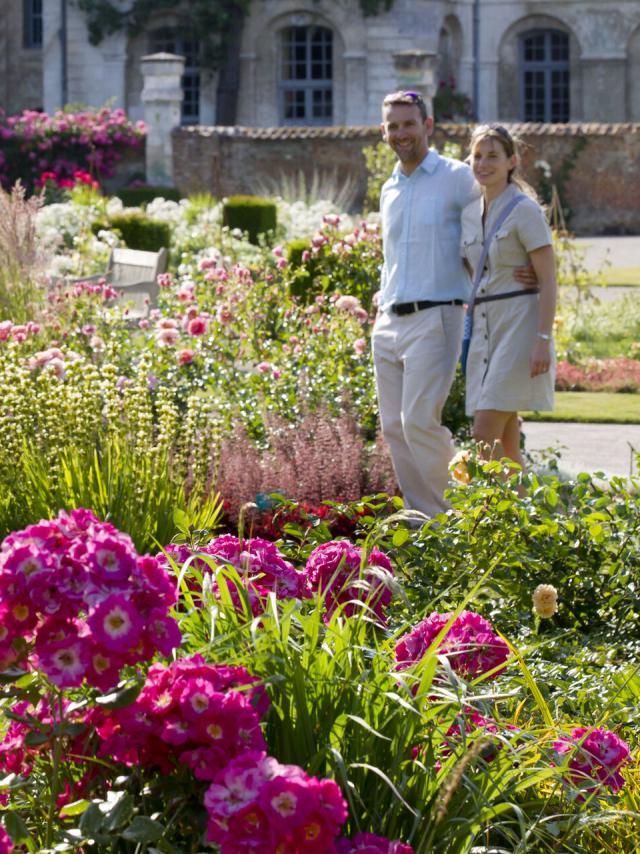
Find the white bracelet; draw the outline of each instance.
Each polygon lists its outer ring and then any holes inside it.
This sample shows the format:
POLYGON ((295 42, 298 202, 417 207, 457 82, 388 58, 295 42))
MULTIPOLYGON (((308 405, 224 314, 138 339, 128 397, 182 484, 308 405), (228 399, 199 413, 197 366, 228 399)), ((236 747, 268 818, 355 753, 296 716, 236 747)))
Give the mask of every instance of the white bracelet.
POLYGON ((550 341, 553 337, 549 334, 542 333, 538 332, 536 336, 546 341, 550 341))

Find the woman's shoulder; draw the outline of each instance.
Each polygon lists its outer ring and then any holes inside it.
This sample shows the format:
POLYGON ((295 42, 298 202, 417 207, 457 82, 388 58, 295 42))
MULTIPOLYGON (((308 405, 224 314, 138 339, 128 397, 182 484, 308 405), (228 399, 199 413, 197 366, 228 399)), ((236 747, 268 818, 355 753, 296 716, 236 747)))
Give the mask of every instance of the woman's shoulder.
POLYGON ((474 199, 470 202, 462 209, 461 218, 462 224, 464 229, 465 224, 480 224, 482 213, 482 199, 480 196, 474 199))

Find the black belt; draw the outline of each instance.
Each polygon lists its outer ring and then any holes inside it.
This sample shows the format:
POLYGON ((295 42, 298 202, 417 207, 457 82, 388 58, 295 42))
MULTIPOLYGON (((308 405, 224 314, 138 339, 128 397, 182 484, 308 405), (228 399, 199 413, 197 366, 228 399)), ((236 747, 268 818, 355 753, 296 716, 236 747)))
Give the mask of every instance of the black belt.
POLYGON ((521 289, 513 291, 497 294, 476 297, 474 301, 475 305, 482 303, 500 300, 515 297, 537 294, 541 291, 537 287, 535 288, 521 289))
POLYGON ((464 305, 464 301, 460 299, 453 299, 455 300, 437 301, 423 300, 412 302, 399 303, 391 305, 391 310, 394 314, 401 315, 407 315, 422 310, 443 305, 453 305, 460 306, 464 305))

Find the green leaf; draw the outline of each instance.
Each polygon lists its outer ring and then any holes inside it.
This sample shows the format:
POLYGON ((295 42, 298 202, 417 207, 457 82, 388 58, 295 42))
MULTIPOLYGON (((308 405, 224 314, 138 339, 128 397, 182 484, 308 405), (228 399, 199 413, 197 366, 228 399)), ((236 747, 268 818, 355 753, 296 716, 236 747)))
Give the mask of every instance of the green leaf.
POLYGON ((134 702, 141 690, 141 686, 136 684, 132 685, 128 685, 118 690, 96 698, 95 702, 101 706, 111 709, 116 709, 128 706, 134 702))
POLYGON ((164 832, 164 826, 160 823, 152 819, 145 816, 136 816, 129 827, 122 832, 122 837, 130 841, 140 843, 147 843, 156 841, 161 837, 164 832))
POLYGON ((75 816, 83 814, 88 809, 92 802, 85 799, 83 799, 64 805, 60 811, 60 816, 75 816))
POLYGON ((409 532, 406 528, 398 528, 394 533, 392 538, 392 542, 395 547, 400 547, 408 540, 410 535, 409 532))
POLYGON ((80 830, 87 837, 91 837, 98 833, 102 823, 103 818, 103 814, 97 803, 92 802, 83 813, 79 823, 80 830))
POLYGON ((134 808, 134 802, 132 796, 127 793, 117 793, 121 795, 114 805, 106 814, 103 819, 102 826, 103 830, 107 832, 115 830, 123 825, 131 818, 134 808))
POLYGON ((31 836, 25 823, 21 817, 17 812, 11 810, 4 813, 4 825, 7 832, 10 836, 14 843, 18 844, 31 842, 31 836))

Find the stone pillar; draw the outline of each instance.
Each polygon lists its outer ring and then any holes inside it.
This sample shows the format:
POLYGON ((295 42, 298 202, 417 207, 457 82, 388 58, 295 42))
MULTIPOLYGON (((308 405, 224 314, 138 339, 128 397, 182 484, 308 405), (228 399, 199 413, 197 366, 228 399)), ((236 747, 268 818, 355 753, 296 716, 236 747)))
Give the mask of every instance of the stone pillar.
POLYGON ((345 70, 345 76, 346 112, 343 123, 348 126, 359 125, 364 125, 368 124, 367 107, 367 59, 366 54, 358 52, 348 52, 343 55, 345 70))
POLYGON ((427 106, 428 114, 433 116, 433 98, 437 89, 436 76, 437 53, 423 50, 405 50, 393 54, 394 69, 396 76, 396 89, 419 92, 423 97, 427 106))
POLYGON ((167 53, 158 53, 142 57, 141 61, 144 84, 141 98, 144 106, 144 120, 147 128, 146 151, 146 180, 151 185, 173 186, 173 170, 172 129, 180 124, 182 96, 181 81, 185 58, 167 53))

